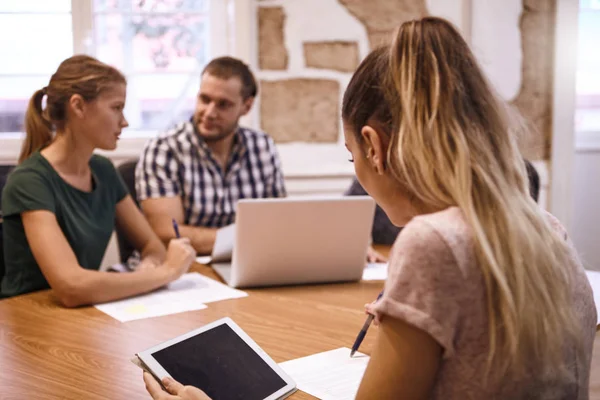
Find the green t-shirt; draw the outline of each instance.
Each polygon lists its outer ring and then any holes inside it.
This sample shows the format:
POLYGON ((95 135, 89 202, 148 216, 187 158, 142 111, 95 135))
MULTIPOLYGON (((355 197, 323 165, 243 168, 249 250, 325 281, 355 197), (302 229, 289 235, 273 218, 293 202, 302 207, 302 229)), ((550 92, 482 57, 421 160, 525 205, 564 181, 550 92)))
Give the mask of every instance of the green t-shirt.
POLYGON ((128 194, 127 188, 110 160, 97 155, 93 155, 89 163, 93 178, 93 191, 84 192, 70 185, 61 178, 51 165, 40 153, 36 152, 16 168, 9 176, 2 194, 3 230, 5 273, 0 286, 0 291, 3 296, 11 296, 49 288, 48 284, 37 263, 28 244, 21 218, 21 213, 36 210, 46 210, 55 214, 58 223, 81 267, 92 270, 98 270, 110 239, 115 223, 116 204, 128 194))

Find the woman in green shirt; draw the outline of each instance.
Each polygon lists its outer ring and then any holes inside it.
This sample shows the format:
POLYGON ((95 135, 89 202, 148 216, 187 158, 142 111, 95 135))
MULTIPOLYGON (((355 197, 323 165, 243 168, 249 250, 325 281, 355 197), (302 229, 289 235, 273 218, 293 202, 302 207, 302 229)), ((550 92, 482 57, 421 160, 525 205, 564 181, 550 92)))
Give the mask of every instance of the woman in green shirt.
POLYGON ((5 273, 0 286, 2 296, 12 296, 51 287, 61 303, 68 307, 105 302, 147 292, 158 288, 178 278, 187 271, 194 259, 195 254, 187 239, 171 240, 167 251, 134 203, 118 173, 108 159, 93 154, 95 149, 115 150, 122 128, 129 126, 123 114, 126 95, 126 79, 119 71, 89 56, 79 55, 63 61, 47 86, 35 92, 30 100, 25 119, 26 135, 17 167, 8 178, 2 198, 5 264, 5 273), (116 222, 122 227, 131 241, 141 253, 142 261, 136 272, 119 274, 98 271, 116 222), (46 108, 41 106, 46 96, 46 108))

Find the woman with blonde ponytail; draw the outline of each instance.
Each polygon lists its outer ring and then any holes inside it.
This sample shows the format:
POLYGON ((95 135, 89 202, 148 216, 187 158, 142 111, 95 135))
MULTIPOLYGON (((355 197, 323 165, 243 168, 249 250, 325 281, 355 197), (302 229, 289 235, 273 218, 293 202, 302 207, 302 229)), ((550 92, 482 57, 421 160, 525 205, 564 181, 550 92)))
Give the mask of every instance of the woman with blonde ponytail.
MULTIPOLYGON (((346 143, 360 184, 375 199, 395 225, 404 227, 390 254, 389 273, 381 299, 366 309, 376 315, 379 327, 376 341, 356 399, 522 400, 539 399, 587 400, 589 396, 589 372, 597 316, 590 287, 579 259, 559 221, 538 207, 529 192, 525 163, 516 146, 509 110, 492 92, 465 41, 451 24, 442 19, 429 17, 402 24, 391 46, 375 50, 359 65, 345 93, 342 110, 346 143)), ((154 400, 177 398, 188 400, 209 399, 199 389, 164 380, 167 394, 149 374, 143 374, 147 389, 154 400)))
POLYGON ((373 51, 359 66, 345 93, 342 113, 347 148, 351 152, 358 180, 397 226, 405 226, 390 255, 389 275, 382 299, 366 308, 380 320, 377 341, 358 394, 357 399, 588 399, 589 374, 596 316, 591 289, 577 255, 560 223, 536 204, 529 194, 526 168, 513 137, 523 131, 510 123, 517 119, 491 89, 463 38, 448 21, 430 17, 403 23, 390 46, 373 51))
POLYGON ((125 185, 110 160, 95 154, 94 149, 114 150, 122 129, 128 125, 123 113, 126 91, 126 79, 118 70, 89 56, 77 55, 62 62, 46 87, 35 92, 30 100, 25 119, 26 134, 17 168, 9 175, 2 198, 5 273, 0 282, 0 297, 8 297, 51 287, 59 301, 68 307, 105 302, 151 291, 171 282, 187 271, 194 259, 195 253, 187 239, 177 239, 170 242, 167 250, 148 224, 128 193, 125 185), (130 240, 142 254, 141 264, 134 273, 118 274, 98 271, 116 223, 120 224, 130 240))

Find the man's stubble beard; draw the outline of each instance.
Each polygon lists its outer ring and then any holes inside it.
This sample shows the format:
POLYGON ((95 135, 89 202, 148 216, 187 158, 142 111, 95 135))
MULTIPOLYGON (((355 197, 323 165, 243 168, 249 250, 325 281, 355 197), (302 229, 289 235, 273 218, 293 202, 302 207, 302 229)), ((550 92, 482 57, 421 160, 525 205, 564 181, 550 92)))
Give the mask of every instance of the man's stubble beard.
POLYGON ((235 133, 239 125, 238 121, 226 129, 221 130, 217 135, 206 135, 202 132, 198 118, 194 118, 194 123, 199 134, 204 141, 210 143, 215 143, 227 138, 235 133))
POLYGON ((229 132, 221 132, 217 135, 211 135, 207 136, 205 135, 198 129, 202 138, 203 138, 205 142, 209 143, 213 143, 221 141, 231 136, 236 132, 237 128, 237 124, 236 124, 233 129, 227 131, 229 132))

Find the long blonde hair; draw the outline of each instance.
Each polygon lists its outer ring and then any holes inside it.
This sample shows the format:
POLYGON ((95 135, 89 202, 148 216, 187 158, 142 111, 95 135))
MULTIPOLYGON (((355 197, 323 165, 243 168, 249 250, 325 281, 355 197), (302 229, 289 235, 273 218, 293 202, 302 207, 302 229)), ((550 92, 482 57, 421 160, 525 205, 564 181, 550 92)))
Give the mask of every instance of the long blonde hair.
POLYGON ((511 125, 511 111, 494 93, 483 75, 466 43, 454 27, 443 19, 429 17, 404 23, 390 46, 375 50, 365 59, 352 78, 344 97, 342 115, 346 124, 353 128, 360 142, 360 128, 374 121, 385 127, 389 140, 386 169, 417 203, 440 210, 453 206, 459 206, 472 231, 475 253, 485 281, 489 322, 489 343, 488 372, 493 370, 495 377, 524 370, 534 360, 552 376, 564 373, 564 343, 576 343, 578 323, 572 312, 569 274, 566 268, 570 255, 568 244, 553 229, 544 213, 529 195, 526 168, 515 141, 516 128, 511 125))

